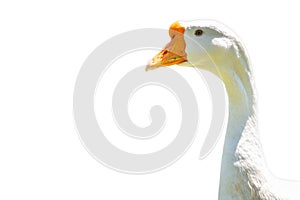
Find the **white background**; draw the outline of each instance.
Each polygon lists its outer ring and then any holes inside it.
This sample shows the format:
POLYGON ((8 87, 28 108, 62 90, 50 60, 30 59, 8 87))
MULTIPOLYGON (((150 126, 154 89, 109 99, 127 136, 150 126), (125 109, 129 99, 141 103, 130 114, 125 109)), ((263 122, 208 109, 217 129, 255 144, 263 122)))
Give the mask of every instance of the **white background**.
POLYGON ((117 173, 101 165, 89 155, 82 145, 76 131, 72 114, 72 95, 76 77, 84 60, 96 47, 109 38, 122 32, 139 28, 168 28, 171 23, 180 19, 214 19, 222 22, 231 27, 240 36, 248 51, 253 65, 259 98, 259 116, 261 137, 266 158, 272 172, 280 177, 300 180, 300 144, 299 114, 300 110, 299 79, 300 66, 298 62, 300 41, 299 8, 296 1, 243 1, 155 1, 117 1, 112 0, 104 2, 96 1, 53 1, 46 3, 39 1, 1 1, 0 6, 0 184, 0 199, 132 199, 217 199, 219 169, 223 136, 211 155, 204 160, 197 160, 206 131, 200 131, 199 136, 187 154, 171 167, 154 174, 137 176, 117 173))

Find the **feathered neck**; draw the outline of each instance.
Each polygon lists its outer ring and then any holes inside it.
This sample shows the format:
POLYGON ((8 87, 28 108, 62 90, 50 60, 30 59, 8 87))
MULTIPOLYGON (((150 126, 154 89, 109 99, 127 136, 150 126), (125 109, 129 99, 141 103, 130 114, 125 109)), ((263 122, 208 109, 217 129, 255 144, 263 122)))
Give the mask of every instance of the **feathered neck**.
POLYGON ((245 199, 247 199, 254 194, 258 194, 267 181, 267 172, 265 163, 257 130, 256 115, 256 97, 252 74, 247 58, 241 46, 237 43, 234 43, 230 49, 225 49, 224 52, 217 52, 217 57, 211 56, 214 60, 218 75, 225 85, 228 94, 229 110, 229 115, 226 135, 224 144, 221 169, 220 184, 219 199, 234 199, 238 197, 245 199))

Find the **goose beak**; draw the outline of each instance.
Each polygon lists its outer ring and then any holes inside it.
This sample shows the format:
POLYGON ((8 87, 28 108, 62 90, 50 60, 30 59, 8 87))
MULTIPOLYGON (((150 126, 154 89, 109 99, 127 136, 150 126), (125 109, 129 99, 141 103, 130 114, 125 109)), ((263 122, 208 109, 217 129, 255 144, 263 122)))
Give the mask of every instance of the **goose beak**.
POLYGON ((169 30, 169 34, 171 38, 171 41, 165 46, 163 50, 162 50, 155 56, 153 58, 147 65, 146 67, 146 71, 152 70, 161 67, 169 66, 182 63, 187 61, 187 56, 185 51, 186 43, 185 45, 184 35, 185 27, 181 26, 179 22, 174 22, 171 26, 169 30))

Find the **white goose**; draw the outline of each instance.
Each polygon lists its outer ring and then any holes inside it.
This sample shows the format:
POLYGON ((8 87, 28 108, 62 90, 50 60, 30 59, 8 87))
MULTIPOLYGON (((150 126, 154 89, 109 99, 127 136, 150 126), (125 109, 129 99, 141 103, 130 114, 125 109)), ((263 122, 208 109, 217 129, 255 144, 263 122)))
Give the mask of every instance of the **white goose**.
POLYGON ((190 22, 180 21, 172 24, 169 31, 171 40, 161 52, 155 56, 147 66, 146 70, 150 70, 166 66, 177 64, 181 66, 185 66, 194 67, 210 71, 217 76, 223 81, 228 94, 229 110, 229 114, 228 123, 223 152, 220 181, 219 190, 219 200, 265 200, 300 199, 300 186, 299 182, 291 182, 282 180, 275 177, 270 173, 266 166, 257 130, 255 89, 254 88, 252 74, 246 54, 240 42, 228 34, 217 28, 221 24, 212 25, 212 22, 194 21, 190 22))

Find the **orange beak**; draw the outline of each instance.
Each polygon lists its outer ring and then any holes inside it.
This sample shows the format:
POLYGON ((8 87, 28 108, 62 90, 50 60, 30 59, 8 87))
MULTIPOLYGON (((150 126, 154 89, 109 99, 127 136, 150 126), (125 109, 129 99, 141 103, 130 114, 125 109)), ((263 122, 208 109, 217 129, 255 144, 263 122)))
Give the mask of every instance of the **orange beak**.
POLYGON ((169 30, 169 34, 171 38, 171 41, 165 46, 163 50, 156 55, 148 64, 146 68, 146 71, 152 70, 161 67, 168 66, 181 63, 187 61, 187 56, 185 51, 186 43, 185 45, 184 35, 185 27, 181 26, 179 22, 174 22, 171 26, 169 30))

